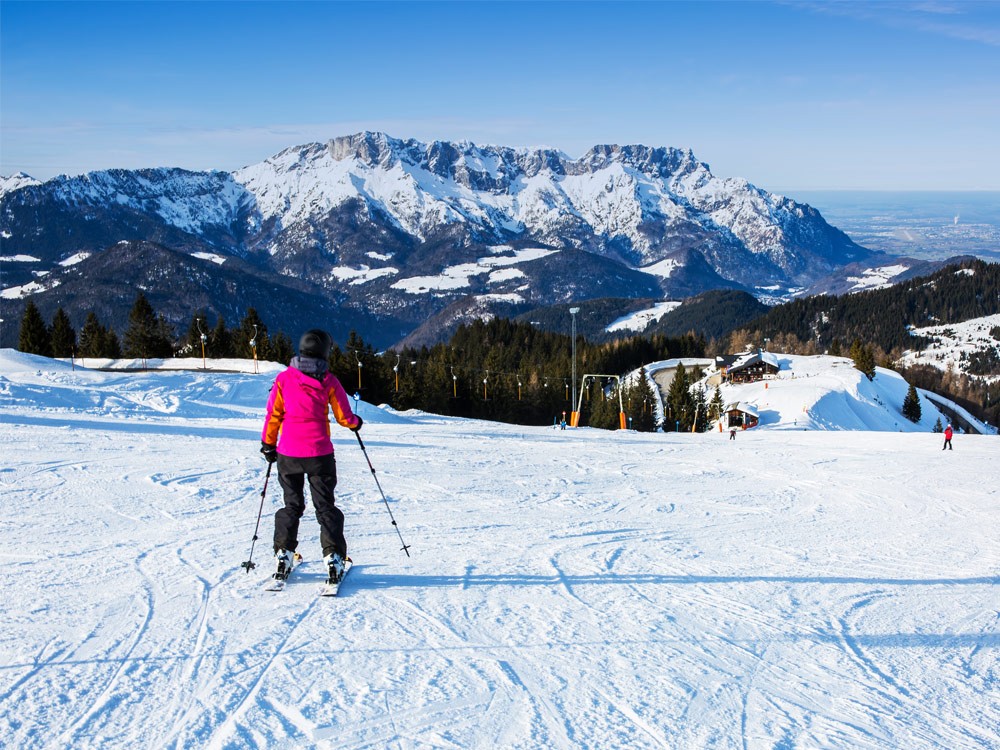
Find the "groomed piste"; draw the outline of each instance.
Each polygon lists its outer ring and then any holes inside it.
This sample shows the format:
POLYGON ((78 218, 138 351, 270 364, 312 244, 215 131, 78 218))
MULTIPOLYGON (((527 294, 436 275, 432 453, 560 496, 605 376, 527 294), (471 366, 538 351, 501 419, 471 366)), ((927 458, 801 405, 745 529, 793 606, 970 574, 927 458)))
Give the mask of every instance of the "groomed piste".
MULTIPOLYGON (((303 518, 300 548, 305 561, 283 593, 263 593, 277 489, 269 490, 252 573, 240 568, 249 551, 266 464, 257 452, 266 394, 278 365, 253 373, 202 371, 102 372, 2 349, 0 356, 0 558, 4 570, 0 661, 0 744, 14 748, 278 748, 995 748, 1000 746, 1000 551, 996 436, 955 435, 953 452, 924 423, 904 431, 870 416, 882 408, 868 392, 873 411, 842 407, 843 389, 819 373, 760 388, 761 426, 737 435, 552 430, 396 412, 361 402, 364 442, 412 556, 407 558, 353 434, 335 430, 339 485, 353 569, 335 600, 316 596, 324 574, 314 520, 303 518), (812 401, 810 424, 795 424, 803 409, 801 387, 828 389, 812 401)), ((236 371, 247 363, 209 363, 236 371)))

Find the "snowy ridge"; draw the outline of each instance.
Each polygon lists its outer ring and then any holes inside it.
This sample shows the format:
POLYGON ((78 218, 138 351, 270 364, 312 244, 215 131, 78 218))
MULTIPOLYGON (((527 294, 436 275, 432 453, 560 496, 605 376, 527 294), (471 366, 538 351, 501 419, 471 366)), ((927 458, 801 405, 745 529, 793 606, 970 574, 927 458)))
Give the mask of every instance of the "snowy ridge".
MULTIPOLYGON (((33 281, 26 284, 17 286, 10 287, 0 290, 0 298, 5 299, 18 299, 57 287, 59 283, 49 283, 33 281)), ((43 276, 47 274, 42 273, 38 276, 43 276)))
POLYGON ((60 176, 43 184, 51 187, 58 199, 69 205, 103 206, 110 205, 126 206, 137 211, 152 211, 168 224, 184 231, 199 234, 215 228, 229 228, 237 221, 241 211, 254 199, 226 172, 194 172, 186 170, 161 168, 140 170, 113 170, 93 172, 77 177, 60 176))
POLYGON ((66 282, 60 291, 70 314, 85 314, 87 282, 152 286, 150 266, 102 263, 99 255, 123 241, 149 243, 213 262, 230 283, 215 285, 200 267, 186 281, 212 287, 207 302, 212 309, 269 308, 276 328, 299 328, 310 324, 295 307, 249 298, 262 281, 305 288, 319 306, 350 310, 353 328, 382 347, 391 345, 452 304, 469 295, 539 305, 604 297, 681 298, 718 288, 768 289, 777 298, 872 256, 809 207, 760 189, 743 179, 718 178, 690 150, 640 145, 597 145, 578 159, 556 150, 394 139, 382 133, 362 133, 290 148, 232 173, 174 169, 108 170, 36 184, 26 181, 0 196, 0 237, 9 256, 39 258, 37 269, 10 263, 5 270, 5 298, 15 307, 29 294, 52 301, 51 284, 39 284, 36 275, 47 272, 66 282), (85 252, 91 257, 71 271, 58 264, 85 252))
POLYGON ((271 372, 98 372, 0 349, 0 446, 5 456, 0 527, 8 607, 0 637, 0 713, 5 745, 47 750, 96 745, 111 750, 141 747, 341 748, 416 747, 598 749, 609 748, 851 747, 860 749, 983 750, 1000 746, 996 597, 1000 541, 995 533, 994 438, 956 435, 954 451, 941 451, 940 435, 752 429, 731 442, 726 435, 646 434, 517 426, 394 412, 362 403, 364 441, 412 556, 405 555, 351 432, 334 427, 340 507, 344 508, 353 569, 335 601, 316 596, 325 576, 315 520, 307 515, 300 526, 301 566, 280 596, 259 591, 271 568, 268 550, 279 491, 268 489, 252 573, 245 572, 266 467, 257 450, 271 372))
POLYGON ((355 199, 364 199, 392 217, 397 227, 422 240, 431 230, 450 223, 467 223, 495 238, 521 233, 561 247, 582 228, 602 238, 627 240, 633 254, 628 259, 636 266, 660 262, 673 248, 658 235, 699 231, 716 232, 721 226, 752 253, 759 254, 782 267, 794 266, 788 227, 818 219, 816 211, 750 185, 745 179, 719 179, 688 150, 639 146, 597 146, 577 160, 552 150, 517 150, 504 147, 394 139, 382 133, 363 133, 288 149, 261 163, 238 170, 233 177, 255 196, 263 220, 276 219, 284 229, 355 199))
POLYGON ((27 186, 42 184, 40 181, 23 172, 19 172, 10 176, 0 176, 0 198, 9 193, 27 186))

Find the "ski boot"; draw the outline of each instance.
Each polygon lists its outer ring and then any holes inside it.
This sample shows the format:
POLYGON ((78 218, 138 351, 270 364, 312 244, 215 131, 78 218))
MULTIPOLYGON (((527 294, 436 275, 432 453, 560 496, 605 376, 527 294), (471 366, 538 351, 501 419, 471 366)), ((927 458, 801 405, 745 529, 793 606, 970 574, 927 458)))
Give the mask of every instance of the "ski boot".
POLYGON ((335 584, 340 582, 343 577, 345 565, 343 559, 338 553, 333 553, 324 557, 324 562, 326 563, 328 571, 328 584, 335 584))
POLYGON ((272 577, 276 580, 286 580, 295 564, 295 554, 286 550, 278 550, 275 554, 276 570, 272 577))

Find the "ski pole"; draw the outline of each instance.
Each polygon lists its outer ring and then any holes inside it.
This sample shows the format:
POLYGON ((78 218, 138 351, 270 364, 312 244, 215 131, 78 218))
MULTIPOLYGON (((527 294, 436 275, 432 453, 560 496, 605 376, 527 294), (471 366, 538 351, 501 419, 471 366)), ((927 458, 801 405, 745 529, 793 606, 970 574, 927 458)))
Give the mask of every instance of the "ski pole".
POLYGON ((407 557, 410 557, 409 548, 403 539, 384 492, 377 477, 376 472, 368 456, 366 449, 359 432, 355 432, 356 437, 363 452, 372 474, 389 514, 392 524, 395 528, 402 544, 402 550, 406 553, 407 557))
POLYGON ((251 546, 250 555, 250 559, 242 563, 241 567, 245 568, 248 574, 257 566, 252 561, 254 545, 258 538, 258 533, 261 516, 268 483, 273 463, 268 462, 264 485, 261 494, 261 502, 251 546))

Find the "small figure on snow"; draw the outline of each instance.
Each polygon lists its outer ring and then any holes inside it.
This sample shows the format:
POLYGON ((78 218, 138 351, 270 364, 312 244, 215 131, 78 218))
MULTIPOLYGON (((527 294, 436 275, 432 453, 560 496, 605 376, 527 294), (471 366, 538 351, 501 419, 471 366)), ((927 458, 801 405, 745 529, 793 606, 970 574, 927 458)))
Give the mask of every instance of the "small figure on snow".
POLYGON ((293 357, 288 368, 278 374, 271 389, 262 435, 261 452, 269 463, 277 462, 279 481, 284 493, 284 507, 276 511, 273 543, 277 567, 273 578, 285 579, 293 566, 300 520, 305 510, 304 485, 308 476, 311 497, 320 529, 320 538, 331 584, 338 582, 342 576, 347 555, 343 513, 335 504, 336 468, 333 445, 330 436, 329 409, 340 425, 355 432, 361 429, 364 421, 351 410, 346 392, 337 378, 328 371, 328 359, 333 343, 329 333, 313 328, 301 337, 298 357, 293 357))
POLYGON ((952 443, 953 429, 951 424, 949 423, 946 427, 944 431, 944 444, 942 450, 948 449, 952 451, 952 443))
POLYGON ((735 427, 731 427, 730 430, 730 440, 735 440, 736 438, 736 433, 737 431, 735 427))

